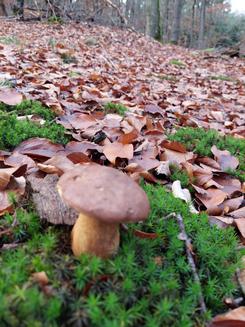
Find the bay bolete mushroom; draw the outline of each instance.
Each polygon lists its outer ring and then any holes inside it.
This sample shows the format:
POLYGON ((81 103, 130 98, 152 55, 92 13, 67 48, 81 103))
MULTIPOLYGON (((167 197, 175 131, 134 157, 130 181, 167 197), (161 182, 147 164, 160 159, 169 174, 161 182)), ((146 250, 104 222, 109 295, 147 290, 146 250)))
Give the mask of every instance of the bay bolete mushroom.
POLYGON ((117 252, 120 238, 119 233, 119 227, 120 223, 136 222, 141 221, 146 219, 149 213, 150 208, 148 199, 146 194, 140 186, 125 174, 113 168, 90 164, 86 164, 63 173, 57 185, 58 191, 61 197, 66 204, 78 212, 79 216, 72 230, 72 249, 75 256, 85 253, 95 255, 104 258, 108 258, 117 252))

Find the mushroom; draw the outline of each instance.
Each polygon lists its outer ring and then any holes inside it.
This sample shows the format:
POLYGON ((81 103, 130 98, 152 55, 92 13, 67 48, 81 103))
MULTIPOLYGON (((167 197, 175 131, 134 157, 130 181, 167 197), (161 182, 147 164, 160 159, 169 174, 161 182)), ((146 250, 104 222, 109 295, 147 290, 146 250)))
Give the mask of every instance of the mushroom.
POLYGON ((143 189, 129 177, 125 174, 113 168, 97 165, 89 164, 85 164, 64 173, 59 180, 57 184, 58 192, 65 203, 80 214, 72 230, 72 250, 75 256, 86 253, 104 258, 110 257, 116 253, 118 249, 120 239, 119 232, 119 227, 120 223, 136 222, 141 221, 146 219, 149 213, 150 208, 147 196, 143 189))

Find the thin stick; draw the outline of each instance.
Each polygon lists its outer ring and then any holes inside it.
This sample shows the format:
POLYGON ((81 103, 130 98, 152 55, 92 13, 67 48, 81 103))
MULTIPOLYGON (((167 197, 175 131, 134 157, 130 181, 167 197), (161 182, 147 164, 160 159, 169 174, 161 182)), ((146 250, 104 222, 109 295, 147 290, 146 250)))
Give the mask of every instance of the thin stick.
POLYGON ((182 236, 182 238, 185 242, 186 252, 188 260, 188 262, 190 266, 191 267, 195 282, 199 285, 200 289, 199 299, 199 303, 201 308, 201 312, 204 313, 207 311, 206 305, 204 299, 201 289, 201 284, 200 280, 195 263, 192 252, 192 246, 191 241, 188 237, 187 233, 186 233, 184 224, 182 216, 179 214, 176 215, 177 220, 182 236))
POLYGON ((24 243, 13 243, 9 244, 3 244, 3 245, 0 249, 0 251, 7 250, 15 249, 16 248, 22 245, 24 243))

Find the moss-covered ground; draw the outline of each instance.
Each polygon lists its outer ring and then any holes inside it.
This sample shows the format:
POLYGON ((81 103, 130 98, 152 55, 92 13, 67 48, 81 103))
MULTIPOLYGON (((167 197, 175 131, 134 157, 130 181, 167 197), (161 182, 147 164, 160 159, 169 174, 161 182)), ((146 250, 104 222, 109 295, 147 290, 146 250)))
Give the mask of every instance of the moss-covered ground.
POLYGON ((189 151, 193 151, 199 155, 211 157, 212 155, 211 148, 214 144, 219 150, 227 150, 233 155, 239 159, 239 167, 234 171, 229 171, 229 173, 235 176, 241 180, 241 181, 245 181, 245 143, 244 139, 235 138, 231 136, 221 136, 217 131, 213 130, 206 130, 199 128, 191 128, 182 128, 178 129, 176 133, 167 137, 173 141, 177 141, 184 144, 189 151))
MULTIPOLYGON (((210 226, 206 214, 194 215, 189 213, 188 206, 180 200, 175 198, 161 186, 143 185, 150 199, 152 210, 149 219, 143 224, 131 226, 129 230, 121 232, 121 246, 118 254, 114 259, 103 261, 98 258, 90 258, 85 256, 75 259, 69 250, 69 230, 61 227, 42 226, 37 216, 28 208, 17 209, 17 224, 8 235, 1 238, 1 242, 8 243, 19 242, 18 249, 2 251, 0 259, 0 316, 1 326, 21 326, 48 326, 181 326, 204 326, 204 322, 213 314, 224 310, 222 298, 237 294, 233 276, 238 265, 237 239, 232 229, 221 230, 214 226, 210 226), (169 213, 182 213, 188 235, 192 238, 196 261, 204 296, 209 310, 205 317, 200 314, 198 300, 200 289, 194 282, 191 270, 187 262, 184 242, 178 238, 180 231, 174 218, 164 219, 169 213), (31 278, 33 272, 45 271, 49 279, 49 289, 45 291, 31 278), (136 236, 133 231, 136 227, 147 232, 157 233, 156 239, 143 239, 136 236)), ((14 218, 10 214, 1 219, 1 227, 10 227, 14 218)))
POLYGON ((63 126, 55 123, 55 116, 49 109, 42 106, 39 102, 35 102, 27 100, 16 106, 8 106, 0 103, 0 150, 11 150, 25 140, 34 137, 39 137, 48 138, 52 141, 56 143, 66 144, 69 140, 69 136, 65 134, 65 130, 63 126), (41 125, 37 122, 35 122, 28 118, 29 115, 35 115, 44 120, 44 124, 41 125), (19 117, 27 117, 20 120, 19 117))

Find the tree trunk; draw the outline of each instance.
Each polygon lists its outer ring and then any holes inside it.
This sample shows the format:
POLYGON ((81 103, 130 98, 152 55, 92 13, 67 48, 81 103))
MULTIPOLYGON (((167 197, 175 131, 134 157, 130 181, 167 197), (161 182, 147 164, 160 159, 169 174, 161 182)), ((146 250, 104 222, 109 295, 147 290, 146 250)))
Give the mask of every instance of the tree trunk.
POLYGON ((205 39, 204 41, 205 33, 205 24, 206 4, 206 0, 201 0, 200 17, 199 32, 198 43, 198 47, 199 49, 203 49, 204 47, 205 39))
POLYGON ((0 16, 7 16, 7 11, 5 5, 4 0, 0 0, 0 16))
POLYGON ((161 38, 160 16, 160 0, 147 0, 146 3, 146 30, 145 34, 155 38, 157 39, 161 38))
POLYGON ((175 0, 174 5, 174 11, 173 24, 172 33, 171 42, 175 44, 177 44, 179 39, 180 33, 181 16, 183 4, 183 0, 175 0))
POLYGON ((18 6, 18 14, 20 17, 20 19, 24 19, 24 0, 17 0, 18 6))
POLYGON ((195 12, 196 4, 196 0, 193 0, 192 9, 192 16, 191 23, 190 38, 190 42, 189 47, 193 47, 194 43, 194 34, 195 18, 195 12))
POLYGON ((163 21, 163 40, 164 42, 168 42, 169 40, 169 18, 170 10, 169 6, 170 8, 169 0, 165 0, 164 12, 163 21))

